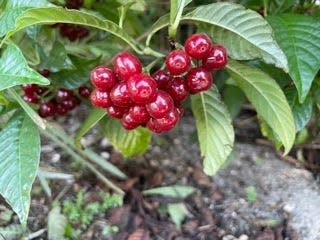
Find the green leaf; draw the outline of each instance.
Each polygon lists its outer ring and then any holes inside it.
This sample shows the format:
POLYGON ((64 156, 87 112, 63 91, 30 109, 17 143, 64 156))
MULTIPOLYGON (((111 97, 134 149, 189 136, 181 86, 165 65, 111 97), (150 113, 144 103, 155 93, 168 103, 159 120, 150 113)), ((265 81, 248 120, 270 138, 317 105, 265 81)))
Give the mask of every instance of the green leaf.
POLYGON ((204 172, 209 175, 214 175, 225 163, 232 150, 234 139, 234 133, 230 115, 225 104, 221 101, 219 92, 214 85, 211 89, 205 92, 192 96, 192 110, 195 117, 201 153, 204 158, 204 172))
POLYGON ((18 47, 13 44, 10 44, 3 53, 3 54, 0 60, 0 91, 14 86, 23 84, 28 83, 34 83, 38 84, 43 85, 49 84, 49 80, 40 75, 39 73, 32 69, 28 67, 27 63, 24 57, 18 47))
POLYGON ((40 138, 38 128, 26 114, 18 111, 12 118, 4 129, 0 133, 0 150, 1 148, 0 157, 0 192, 1 194, 12 208, 17 214, 22 224, 26 225, 30 204, 30 192, 38 170, 40 155, 40 138))
POLYGON ((50 78, 53 80, 53 84, 57 87, 61 87, 69 89, 76 89, 78 88, 89 80, 90 72, 100 61, 100 57, 93 59, 87 59, 71 56, 72 62, 75 67, 76 68, 71 70, 65 69, 55 73, 50 74, 50 78))
POLYGON ((25 230, 21 225, 17 224, 12 224, 6 227, 0 227, 0 237, 1 235, 4 239, 20 239, 20 237, 22 237, 25 230))
POLYGON ((285 148, 285 154, 287 154, 293 145, 295 137, 295 126, 294 121, 290 107, 286 99, 284 94, 276 82, 268 75, 258 69, 247 66, 230 60, 227 66, 227 70, 233 79, 236 80, 238 87, 240 87, 259 114, 279 137, 285 148))
POLYGON ((151 135, 150 131, 145 128, 140 127, 134 130, 128 131, 122 128, 120 122, 116 120, 109 118, 104 118, 100 121, 100 125, 104 134, 113 145, 118 152, 122 153, 126 157, 128 157, 144 153, 148 149, 151 139, 151 135))
POLYGON ((74 10, 69 10, 64 8, 50 7, 48 8, 36 8, 27 10, 21 14, 16 21, 15 28, 9 32, 3 40, 2 43, 15 33, 20 30, 32 25, 39 24, 69 23, 83 25, 92 27, 106 31, 118 37, 124 41, 133 48, 137 52, 141 52, 136 45, 136 41, 116 24, 112 21, 106 20, 91 14, 74 10))
POLYGON ((153 188, 152 189, 144 190, 143 193, 145 195, 159 195, 167 197, 179 198, 183 199, 187 197, 196 191, 196 189, 190 186, 174 185, 173 186, 169 186, 153 188))
MULTIPOLYGON (((273 37, 271 28, 264 18, 254 11, 245 9, 242 5, 224 2, 209 4, 208 5, 200 6, 183 16, 182 15, 181 21, 204 23, 208 28, 210 34, 215 42, 223 44, 227 48, 229 56, 234 59, 241 60, 250 60, 258 58, 262 58, 267 63, 273 64, 287 72, 288 70, 288 65, 286 57, 273 37)), ((166 27, 169 23, 169 16, 167 15, 160 18, 153 26, 147 39, 147 45, 149 43, 153 34, 162 28, 166 27)))
POLYGON ((181 227, 181 225, 183 221, 186 217, 188 213, 188 211, 184 203, 171 203, 173 204, 168 204, 168 212, 170 216, 170 217, 174 223, 177 227, 179 230, 181 227))
POLYGON ((81 144, 80 141, 83 136, 93 127, 106 115, 106 111, 103 109, 93 108, 77 132, 75 136, 75 145, 79 148, 81 148, 81 144))
POLYGON ((139 12, 145 11, 147 6, 145 5, 147 5, 145 1, 146 0, 118 0, 119 3, 123 5, 129 5, 127 4, 131 5, 130 8, 131 9, 137 11, 141 11, 139 12))
POLYGON ((60 208, 59 206, 55 206, 49 213, 48 220, 48 239, 51 240, 59 240, 63 239, 64 233, 65 233, 65 229, 67 225, 67 218, 61 213, 60 208))
POLYGON ((170 13, 169 32, 169 36, 171 37, 175 37, 176 30, 178 27, 182 14, 184 7, 190 3, 192 1, 188 0, 170 0, 170 13))
POLYGON ((273 28, 274 29, 275 37, 280 46, 286 55, 289 63, 289 73, 295 84, 299 94, 299 101, 303 102, 309 91, 315 77, 320 68, 320 21, 310 16, 306 16, 295 14, 283 14, 285 15, 267 17, 267 19, 273 28))
POLYGON ((311 96, 309 95, 308 94, 304 102, 302 103, 299 102, 298 95, 296 90, 294 87, 290 87, 285 89, 284 92, 286 96, 292 111, 295 123, 296 129, 297 132, 304 128, 311 118, 312 116, 312 110, 313 105, 311 96))
POLYGON ((233 120, 235 118, 241 109, 242 106, 246 99, 244 94, 242 91, 242 90, 235 86, 229 85, 228 85, 224 88, 223 95, 223 99, 225 103, 227 106, 233 120))
POLYGON ((41 61, 40 68, 43 69, 47 69, 51 72, 57 72, 63 69, 74 69, 73 63, 67 54, 66 50, 63 44, 57 41, 58 42, 55 42, 49 54, 49 56, 46 56, 44 52, 42 51, 41 47, 39 47, 40 53, 40 57, 41 61))
POLYGON ((24 1, 18 0, 11 0, 7 2, 4 10, 4 14, 1 16, 0 21, 0 37, 4 36, 8 31, 14 28, 16 19, 26 10, 31 7, 38 7, 48 5, 48 2, 45 0, 22 0, 24 1))
POLYGON ((276 5, 276 10, 271 14, 275 15, 281 13, 285 11, 297 3, 297 0, 278 0, 274 1, 276 5))

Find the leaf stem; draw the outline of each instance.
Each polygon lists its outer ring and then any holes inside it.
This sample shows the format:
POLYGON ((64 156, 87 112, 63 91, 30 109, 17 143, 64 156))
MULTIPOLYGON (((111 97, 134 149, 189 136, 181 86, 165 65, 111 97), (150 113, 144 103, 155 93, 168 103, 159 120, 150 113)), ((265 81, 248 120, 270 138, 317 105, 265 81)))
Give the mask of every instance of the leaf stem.
POLYGON ((267 17, 268 13, 268 1, 270 0, 263 0, 264 5, 264 9, 263 10, 264 17, 267 17))

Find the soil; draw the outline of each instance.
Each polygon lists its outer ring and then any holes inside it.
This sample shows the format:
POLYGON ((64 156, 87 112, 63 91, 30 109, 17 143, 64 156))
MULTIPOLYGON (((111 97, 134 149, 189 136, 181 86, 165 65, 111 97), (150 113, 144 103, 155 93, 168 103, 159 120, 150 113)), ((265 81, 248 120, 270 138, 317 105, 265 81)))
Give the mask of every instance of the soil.
MULTIPOLYGON (((125 159, 111 147, 109 143, 98 134, 98 128, 93 129, 83 140, 83 144, 92 148, 103 157, 116 165, 127 174, 128 179, 124 181, 112 180, 125 191, 124 204, 120 207, 111 209, 106 212, 99 213, 86 229, 82 233, 80 239, 111 239, 118 240, 153 239, 178 240, 183 239, 264 240, 320 240, 320 209, 316 207, 320 200, 320 192, 319 185, 312 173, 299 166, 283 160, 271 147, 243 142, 238 130, 238 141, 227 165, 212 178, 205 175, 202 171, 202 161, 196 138, 193 118, 187 115, 176 129, 169 133, 155 136, 147 154, 129 159, 125 159), (191 186, 198 190, 185 199, 142 195, 142 191, 151 188, 176 184, 191 186), (186 217, 179 229, 173 222, 168 214, 158 209, 170 203, 181 203, 185 208, 186 217), (111 236, 105 236, 101 233, 106 224, 119 226, 119 231, 111 236)), ((71 166, 74 161, 47 139, 42 139, 43 146, 41 158, 41 170, 71 174, 64 176, 67 180, 51 179, 50 184, 52 198, 47 197, 43 190, 33 192, 28 226, 30 233, 23 239, 48 239, 46 230, 48 216, 53 200, 75 199, 76 193, 83 189, 86 193, 85 201, 89 203, 99 198, 98 191, 111 191, 84 167, 77 171, 71 166)), ((74 134, 84 116, 80 108, 70 116, 59 120, 70 134, 74 134)), ((14 216, 8 220, 0 223, 0 227, 18 223, 17 217, 14 216)), ((0 215, 9 207, 0 200, 0 215)), ((34 189, 41 189, 38 178, 34 185, 34 189)), ((256 126, 249 125, 256 131, 256 126)))

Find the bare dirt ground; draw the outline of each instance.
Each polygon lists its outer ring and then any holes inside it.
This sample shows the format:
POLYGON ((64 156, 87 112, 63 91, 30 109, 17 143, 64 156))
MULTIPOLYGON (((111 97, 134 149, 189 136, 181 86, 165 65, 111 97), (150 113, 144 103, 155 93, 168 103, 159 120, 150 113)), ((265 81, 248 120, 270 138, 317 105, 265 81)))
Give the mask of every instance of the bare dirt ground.
MULTIPOLYGON (((177 239, 218 239, 229 240, 234 239, 244 240, 248 239, 259 240, 320 240, 320 209, 318 205, 320 201, 320 191, 318 183, 312 174, 308 171, 286 162, 278 157, 272 148, 258 145, 238 142, 228 164, 213 178, 206 176, 202 171, 202 161, 196 140, 194 123, 192 117, 186 117, 179 126, 171 133, 155 136, 148 152, 142 156, 129 159, 125 159, 110 146, 107 141, 98 136, 98 128, 94 129, 84 140, 85 144, 95 149, 97 153, 123 170, 130 177, 124 182, 115 181, 126 193, 123 206, 99 213, 83 233, 79 239, 145 239, 177 239), (165 186, 175 184, 186 185, 198 188, 195 193, 183 200, 154 196, 147 197, 142 195, 143 190, 159 186, 165 186), (164 214, 159 211, 159 207, 164 204, 182 202, 186 208, 187 216, 179 230, 174 224, 168 214, 164 214), (119 232, 108 237, 102 235, 101 222, 119 226, 119 232)), ((58 197, 60 201, 67 199, 74 199, 79 189, 85 190, 87 203, 97 198, 97 191, 110 191, 97 178, 85 169, 77 171, 71 168, 72 160, 53 144, 44 139, 41 167, 47 170, 73 174, 76 181, 51 180, 50 185, 53 194, 50 200, 43 192, 37 193, 33 192, 32 203, 29 220, 29 229, 33 232, 46 228, 47 221, 52 201, 58 197)), ((63 121, 69 132, 74 133, 80 123, 71 116, 63 121)), ((9 221, 0 224, 2 226, 17 223, 17 219, 14 215, 9 221)), ((42 234, 32 239, 47 239, 45 229, 42 234)), ((0 212, 8 207, 0 203, 0 212)), ((38 179, 35 184, 35 189, 40 187, 38 179)))

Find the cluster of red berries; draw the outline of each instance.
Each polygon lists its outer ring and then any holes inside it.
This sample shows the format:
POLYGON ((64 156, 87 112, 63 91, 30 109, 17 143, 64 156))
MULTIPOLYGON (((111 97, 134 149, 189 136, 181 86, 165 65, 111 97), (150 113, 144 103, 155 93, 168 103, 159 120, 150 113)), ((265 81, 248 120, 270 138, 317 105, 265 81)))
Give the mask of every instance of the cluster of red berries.
MULTIPOLYGON (((66 115, 69 111, 73 110, 76 106, 80 104, 80 99, 76 96, 72 90, 67 89, 63 88, 59 88, 56 92, 52 92, 49 88, 39 86, 35 84, 23 84, 22 88, 24 92, 23 98, 26 102, 35 104, 39 104, 38 109, 38 113, 42 118, 51 117, 57 115, 62 116, 66 115)), ((89 88, 85 86, 81 86, 78 90, 78 94, 83 98, 88 98, 91 92, 89 88)), ((48 77, 49 75, 49 70, 44 70, 40 72, 43 76, 48 77)))
POLYGON ((106 66, 99 66, 92 70, 91 75, 91 81, 96 89, 92 91, 90 98, 93 105, 100 108, 105 108, 110 117, 121 119, 121 124, 125 129, 130 130, 143 126, 148 128, 155 133, 160 133, 172 129, 178 122, 183 114, 182 102, 187 98, 189 94, 195 94, 209 89, 212 85, 213 79, 210 71, 223 68, 227 62, 227 58, 226 49, 221 45, 214 45, 206 34, 194 34, 185 41, 184 50, 172 50, 166 57, 166 65, 168 72, 164 70, 158 70, 152 76, 142 73, 142 65, 138 58, 129 52, 121 52, 115 56, 113 63, 114 71, 106 66), (191 57, 198 60, 202 60, 202 65, 191 68, 191 57))
MULTIPOLYGON (((89 34, 89 30, 86 28, 78 25, 62 23, 60 24, 53 25, 59 27, 60 35, 69 39, 69 41, 74 42, 74 41, 82 39, 88 36, 89 34)), ((83 5, 83 0, 68 0, 65 6, 70 9, 80 9, 83 5)))

